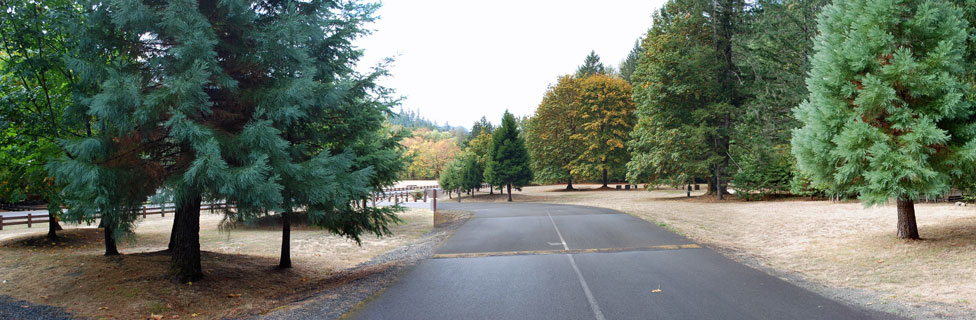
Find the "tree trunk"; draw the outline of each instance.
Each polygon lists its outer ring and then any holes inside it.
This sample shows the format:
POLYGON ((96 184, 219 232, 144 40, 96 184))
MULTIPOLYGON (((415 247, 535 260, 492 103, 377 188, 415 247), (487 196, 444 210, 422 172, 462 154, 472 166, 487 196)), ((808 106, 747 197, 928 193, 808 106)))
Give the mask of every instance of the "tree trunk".
POLYGON ((178 197, 176 207, 177 216, 182 216, 175 225, 173 237, 174 241, 171 264, 171 270, 174 282, 183 283, 197 281, 203 277, 201 261, 199 234, 199 223, 201 196, 194 190, 187 190, 188 194, 178 197))
POLYGON ((512 190, 511 192, 512 187, 511 184, 509 184, 507 185, 508 195, 508 202, 512 202, 512 190))
POLYGON ((716 165, 715 170, 715 178, 716 192, 718 200, 723 200, 723 195, 725 190, 722 188, 721 179, 720 166, 716 165))
POLYGON ((917 228, 913 200, 903 199, 899 198, 897 201, 897 211, 898 217, 897 228, 898 230, 897 237, 903 239, 911 239, 915 240, 920 239, 917 228))
POLYGON ((106 256, 117 256, 121 254, 118 251, 114 235, 114 229, 106 225, 104 227, 105 255, 106 256))
MULTIPOLYGON (((178 209, 174 214, 174 221, 172 227, 170 238, 167 250, 169 252, 173 252, 175 244, 175 236, 177 232, 177 228, 181 220, 182 215, 180 213, 178 209)), ((162 209, 165 210, 165 203, 162 209)))
POLYGON ((603 183, 602 187, 604 188, 608 188, 608 171, 605 167, 602 172, 603 178, 603 183))
POLYGON ((574 190, 573 183, 573 176, 570 174, 568 178, 568 184, 566 188, 566 190, 574 190))
POLYGON ((291 268, 292 266, 290 255, 290 232, 291 228, 290 223, 290 213, 287 209, 286 211, 282 213, 282 234, 281 253, 280 262, 278 268, 283 269, 291 268))
POLYGON ((457 192, 458 198, 457 196, 458 203, 461 203, 462 192, 460 187, 458 187, 457 192))
POLYGON ((495 194, 493 193, 494 189, 494 186, 490 185, 489 184, 490 195, 491 195, 495 194))
POLYGON ((57 242, 57 235, 55 231, 62 230, 56 215, 55 216, 54 211, 49 210, 49 225, 48 232, 46 237, 49 241, 53 242, 57 242))

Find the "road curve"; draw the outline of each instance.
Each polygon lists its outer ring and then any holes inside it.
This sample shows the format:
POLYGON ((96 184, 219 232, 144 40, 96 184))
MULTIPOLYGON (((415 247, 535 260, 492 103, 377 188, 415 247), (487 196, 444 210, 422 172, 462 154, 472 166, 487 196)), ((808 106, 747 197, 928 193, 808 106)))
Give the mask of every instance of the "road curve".
POLYGON ((724 319, 891 319, 897 316, 852 307, 829 299, 738 263, 669 231, 632 216, 612 210, 578 206, 531 203, 442 203, 439 209, 472 211, 474 216, 441 245, 433 258, 417 265, 386 290, 347 316, 356 319, 724 319))

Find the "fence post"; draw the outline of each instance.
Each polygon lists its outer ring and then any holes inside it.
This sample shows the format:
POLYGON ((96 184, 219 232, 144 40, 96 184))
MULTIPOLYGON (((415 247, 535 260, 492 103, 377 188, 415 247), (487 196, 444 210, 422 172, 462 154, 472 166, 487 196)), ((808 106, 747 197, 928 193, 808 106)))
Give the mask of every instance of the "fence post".
POLYGON ((3 215, 0 215, 0 231, 4 230, 3 229, 3 215))
MULTIPOLYGON (((436 213, 437 207, 437 189, 434 189, 433 192, 432 205, 433 209, 432 211, 436 213)), ((1 219, 0 221, 2 221, 1 219)))
POLYGON ((144 219, 147 217, 147 209, 144 205, 142 208, 143 209, 142 211, 144 219))
POLYGON ((28 218, 27 221, 28 228, 31 228, 32 224, 32 214, 30 213, 28 213, 27 218, 28 218))
MULTIPOLYGON (((165 208, 161 209, 160 211, 161 218, 162 216, 164 219, 165 215, 165 210, 166 212, 165 208)), ((165 207, 165 205, 163 206, 165 207)))

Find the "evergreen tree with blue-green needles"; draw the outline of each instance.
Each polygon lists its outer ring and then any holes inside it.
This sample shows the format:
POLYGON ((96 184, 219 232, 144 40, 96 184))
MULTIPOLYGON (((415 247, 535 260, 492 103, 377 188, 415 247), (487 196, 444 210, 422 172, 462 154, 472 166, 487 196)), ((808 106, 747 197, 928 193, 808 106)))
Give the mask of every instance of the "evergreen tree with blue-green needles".
POLYGON ((918 0, 838 0, 825 8, 819 19, 819 35, 815 40, 812 69, 806 82, 811 95, 794 112, 803 126, 793 132, 792 147, 799 169, 816 184, 836 193, 857 195, 868 205, 883 204, 894 198, 897 203, 899 238, 919 239, 913 202, 925 196, 937 196, 947 191, 953 182, 973 178, 976 149, 976 125, 973 106, 966 98, 968 64, 964 59, 967 42, 967 24, 960 9, 948 1, 918 0))
MULTIPOLYGON (((160 189, 167 190, 177 208, 171 243, 173 280, 182 282, 195 281, 204 276, 200 265, 199 218, 201 201, 226 201, 236 205, 236 209, 224 211, 230 220, 247 221, 276 211, 284 220, 297 209, 307 210, 309 222, 358 241, 361 233, 388 234, 387 224, 396 220, 392 209, 375 209, 354 205, 366 199, 380 185, 390 183, 399 160, 396 151, 388 152, 392 134, 379 141, 374 135, 389 114, 389 104, 374 98, 387 92, 374 84, 382 69, 371 75, 358 75, 353 69, 362 52, 351 44, 354 39, 367 33, 362 24, 372 21, 377 5, 342 1, 167 0, 147 2, 118 0, 83 6, 90 9, 73 66, 86 84, 98 84, 94 94, 78 96, 75 117, 93 117, 93 137, 66 141, 68 154, 51 169, 66 181, 73 214, 86 217, 99 216, 118 231, 129 231, 137 216, 132 209, 160 189), (122 54, 108 60, 110 51, 122 54)), ((289 225, 285 221, 281 267, 289 267, 288 248, 289 225)))

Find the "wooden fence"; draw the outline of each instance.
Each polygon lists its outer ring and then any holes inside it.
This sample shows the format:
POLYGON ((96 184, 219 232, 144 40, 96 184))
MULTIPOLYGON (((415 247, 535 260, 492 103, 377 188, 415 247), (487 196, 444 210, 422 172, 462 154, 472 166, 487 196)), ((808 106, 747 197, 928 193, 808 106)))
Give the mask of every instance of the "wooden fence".
POLYGON ((372 197, 373 206, 375 206, 377 202, 383 201, 396 203, 409 202, 413 199, 413 202, 427 202, 429 197, 433 196, 433 190, 440 190, 439 185, 426 185, 424 186, 410 186, 394 188, 386 188, 381 192, 374 193, 372 197))
MULTIPOLYGON (((39 214, 29 213, 25 216, 7 217, 0 215, 0 231, 4 226, 19 225, 27 225, 30 229, 34 223, 46 223, 50 221, 48 213, 39 214)), ((146 205, 142 206, 139 212, 145 218, 151 215, 160 215, 164 217, 169 213, 175 213, 175 205, 168 204, 164 205, 146 205)), ((201 205, 201 211, 208 210, 213 214, 218 210, 235 208, 235 204, 217 203, 212 204, 205 204, 201 205)))
MULTIPOLYGON (((408 202, 412 199, 414 203, 420 201, 427 202, 429 197, 433 196, 433 190, 440 190, 439 185, 426 185, 424 186, 411 186, 383 189, 383 192, 374 193, 372 197, 372 201, 374 205, 379 201, 384 201, 398 203, 408 202)), ((30 229, 33 224, 50 222, 48 214, 37 214, 29 213, 25 216, 7 217, 0 215, 0 231, 4 226, 19 225, 27 225, 30 229)), ((157 205, 144 205, 139 212, 144 218, 150 215, 159 215, 163 217, 170 213, 175 213, 175 205, 168 204, 163 206, 157 205)), ((234 208, 234 204, 218 203, 213 204, 205 204, 201 205, 201 210, 209 210, 214 213, 218 210, 228 208, 234 208)))

